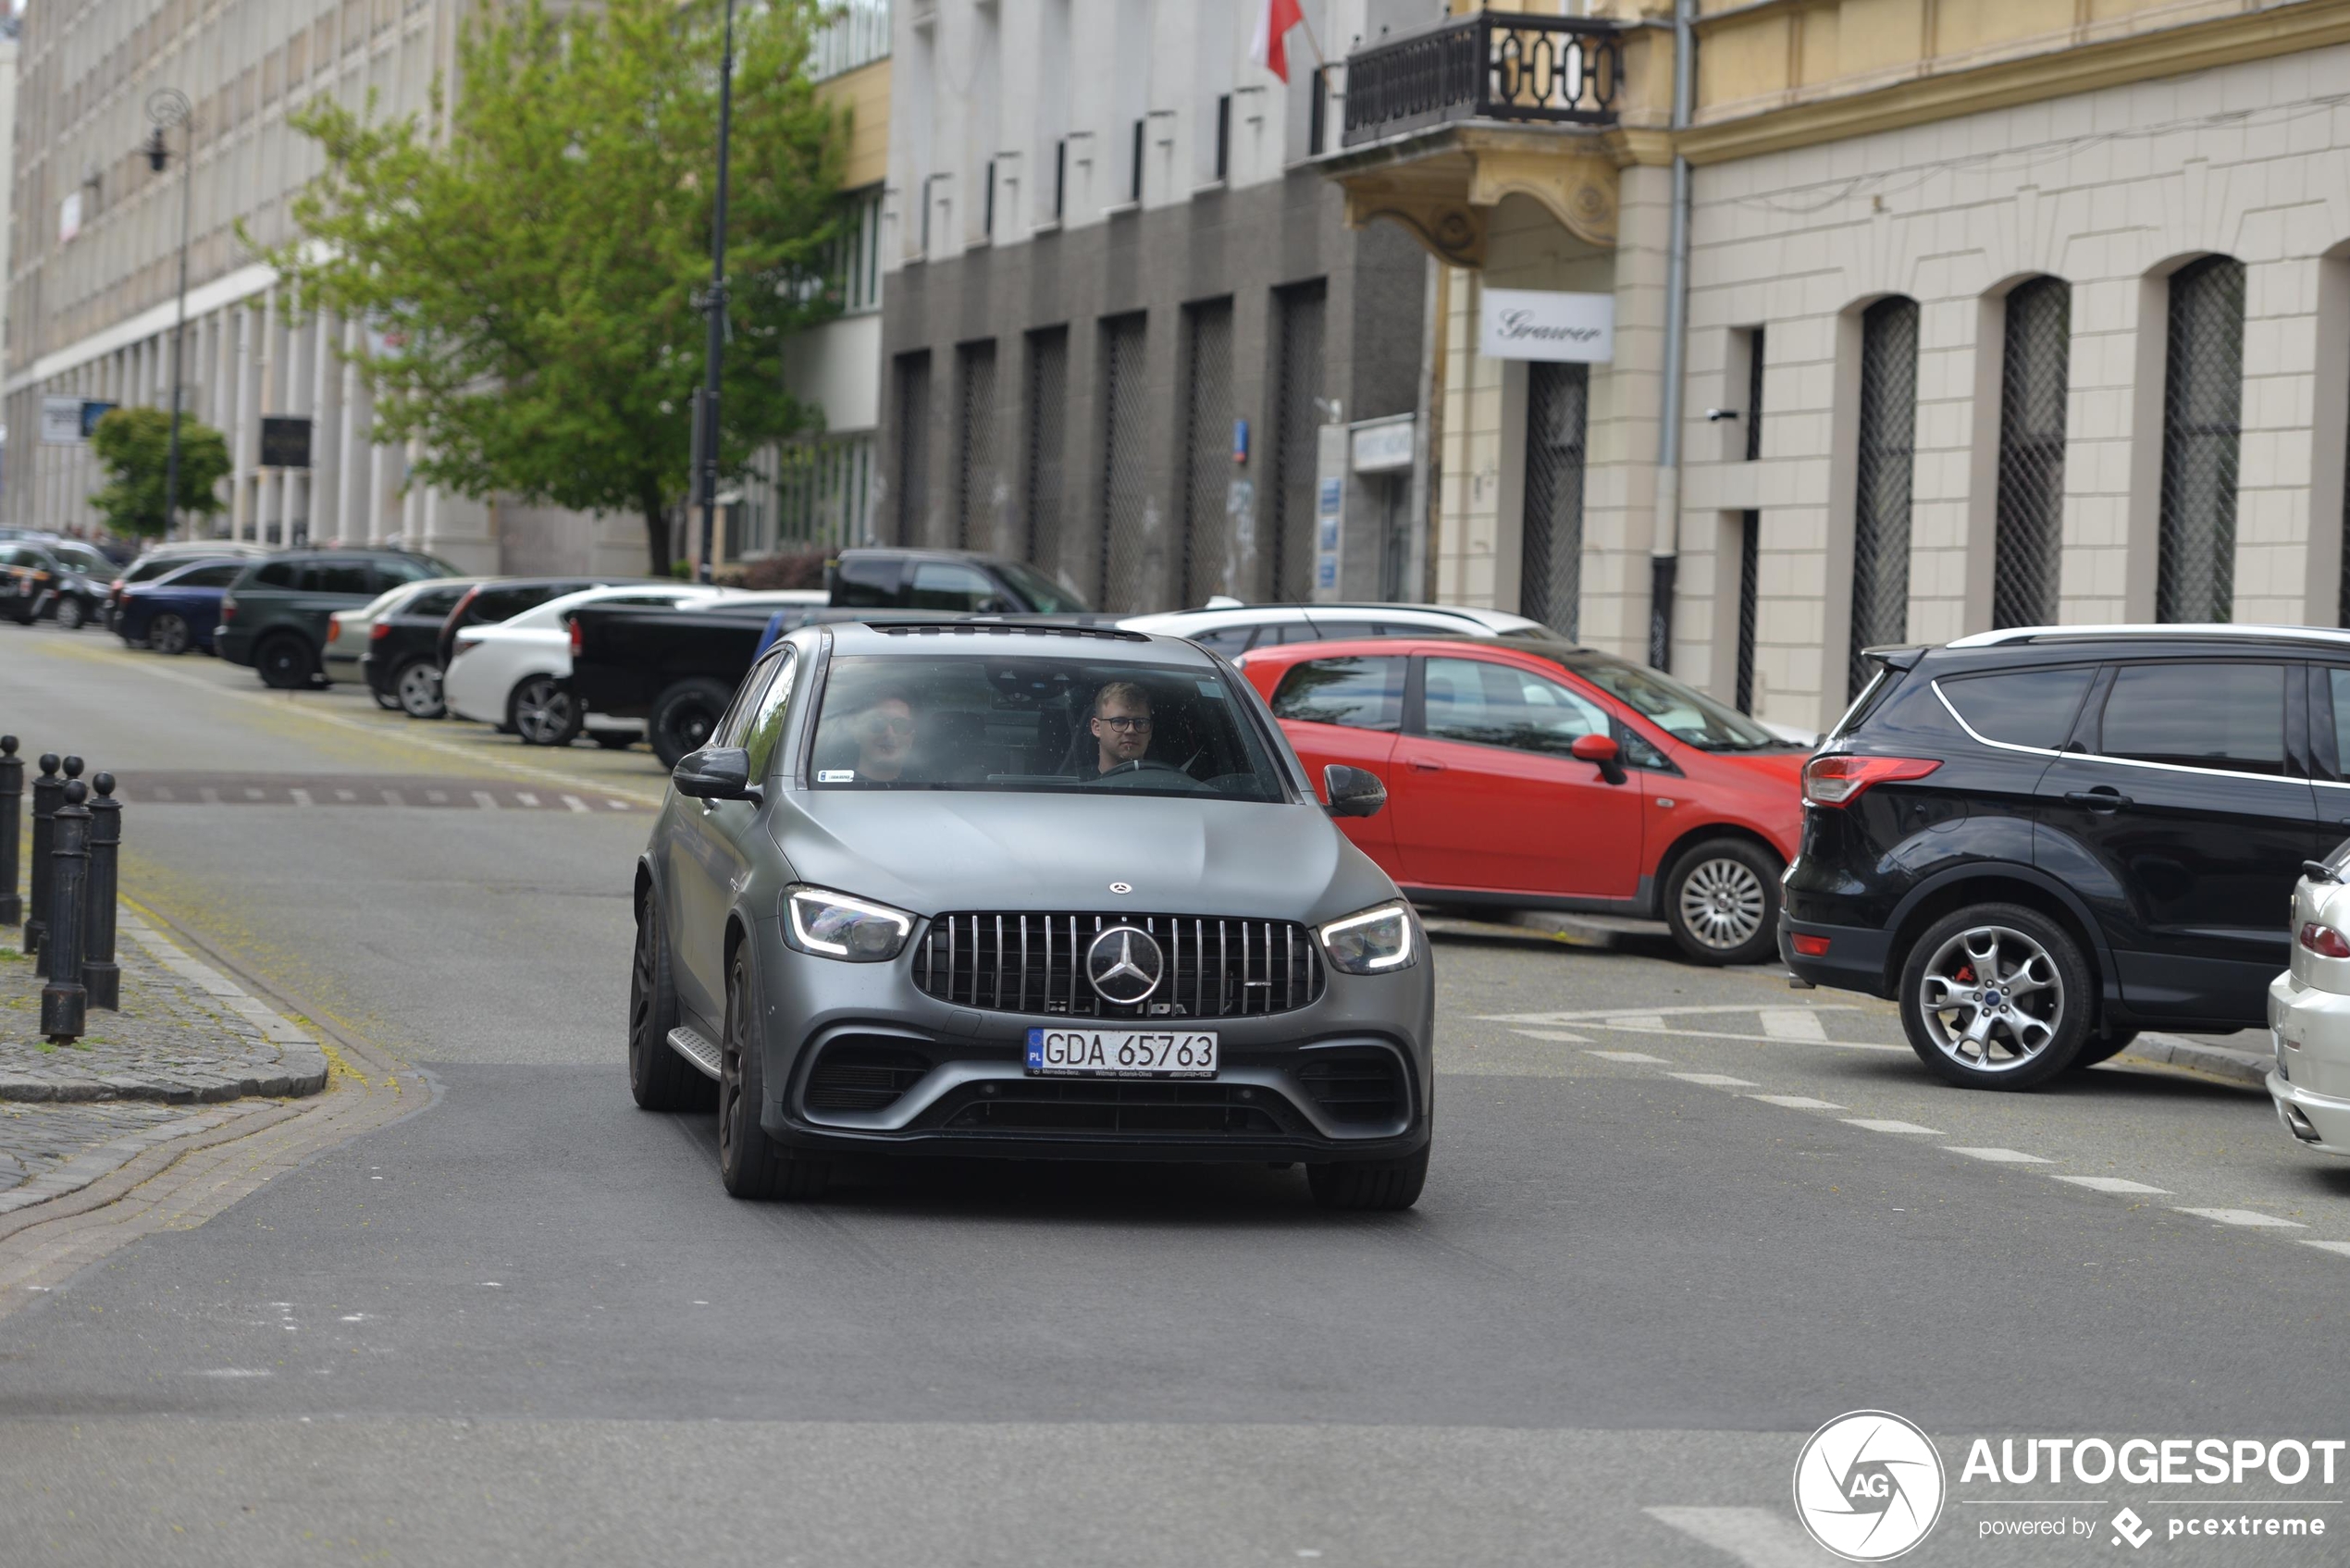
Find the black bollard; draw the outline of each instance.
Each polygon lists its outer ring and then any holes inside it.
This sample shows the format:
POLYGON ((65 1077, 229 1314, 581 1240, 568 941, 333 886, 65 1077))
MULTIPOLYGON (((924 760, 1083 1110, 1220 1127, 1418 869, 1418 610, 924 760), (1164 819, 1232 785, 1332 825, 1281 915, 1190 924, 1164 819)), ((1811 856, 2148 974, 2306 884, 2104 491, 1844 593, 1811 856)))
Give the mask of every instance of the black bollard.
POLYGON ((88 803, 92 819, 88 840, 89 870, 80 977, 90 1007, 119 1011, 120 969, 116 960, 118 864, 121 833, 121 803, 112 797, 117 784, 112 774, 100 771, 93 779, 96 796, 88 803))
POLYGON ((19 741, 15 735, 0 735, 0 925, 19 925, 25 917, 19 889, 19 841, 24 761, 18 756, 19 741))
MULTIPOLYGON (((51 878, 52 819, 61 798, 65 781, 56 775, 60 759, 54 754, 43 754, 39 759, 42 772, 33 783, 28 906, 24 929, 24 952, 40 955, 47 914, 47 895, 51 878)), ((44 978, 48 972, 44 955, 36 969, 44 978)))
POLYGON ((41 1031, 52 1043, 68 1043, 83 1034, 88 996, 79 976, 87 891, 91 812, 84 803, 89 788, 76 778, 64 785, 64 802, 54 815, 53 874, 43 955, 50 963, 49 982, 42 992, 41 1031))

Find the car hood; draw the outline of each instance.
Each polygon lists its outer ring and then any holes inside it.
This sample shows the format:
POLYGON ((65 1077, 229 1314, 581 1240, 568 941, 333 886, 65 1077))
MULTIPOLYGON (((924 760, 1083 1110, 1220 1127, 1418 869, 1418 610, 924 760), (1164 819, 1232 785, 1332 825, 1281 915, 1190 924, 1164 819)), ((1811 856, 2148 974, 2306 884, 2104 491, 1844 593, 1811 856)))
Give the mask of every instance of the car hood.
POLYGON ((1728 771, 1734 776, 1744 776, 1757 783, 1800 786, 1801 771, 1811 753, 1802 749, 1767 752, 1701 752, 1706 762, 1728 771))
POLYGON ((1272 805, 1181 797, 845 790, 789 792, 771 816, 773 834, 798 879, 928 914, 965 909, 1102 909, 1320 920, 1395 896, 1392 883, 1313 804, 1272 805), (1130 885, 1131 894, 1113 893, 1112 882, 1130 885))

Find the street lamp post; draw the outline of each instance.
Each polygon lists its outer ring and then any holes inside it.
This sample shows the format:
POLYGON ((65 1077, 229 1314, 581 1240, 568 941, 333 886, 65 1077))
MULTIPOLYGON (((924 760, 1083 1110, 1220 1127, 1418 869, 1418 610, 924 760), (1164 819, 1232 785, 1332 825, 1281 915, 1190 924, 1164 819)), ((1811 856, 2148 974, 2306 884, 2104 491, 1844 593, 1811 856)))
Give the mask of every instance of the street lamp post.
POLYGON ((176 89, 160 87, 149 94, 145 106, 154 130, 146 150, 151 169, 160 174, 167 166, 167 130, 175 125, 183 128, 183 178, 181 231, 178 265, 178 292, 170 365, 171 381, 171 415, 167 463, 165 508, 167 536, 177 523, 182 402, 181 354, 184 333, 192 168, 192 112, 189 99, 176 89))
POLYGON ((701 533, 698 576, 705 583, 713 578, 717 484, 720 463, 720 384, 727 316, 727 293, 724 267, 727 218, 731 124, 732 43, 735 0, 726 0, 721 75, 716 181, 705 383, 696 412, 698 470, 694 476, 701 511, 701 533))

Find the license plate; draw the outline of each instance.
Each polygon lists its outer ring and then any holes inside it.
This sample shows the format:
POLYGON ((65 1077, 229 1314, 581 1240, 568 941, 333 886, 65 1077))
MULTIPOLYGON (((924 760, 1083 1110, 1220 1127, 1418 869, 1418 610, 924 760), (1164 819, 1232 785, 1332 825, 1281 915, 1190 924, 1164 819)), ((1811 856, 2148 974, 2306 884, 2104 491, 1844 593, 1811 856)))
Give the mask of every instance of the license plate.
POLYGON ((1218 1070, 1218 1036, 1214 1032, 1125 1031, 1033 1028, 1027 1032, 1026 1068, 1031 1075, 1135 1079, 1214 1079, 1218 1070))

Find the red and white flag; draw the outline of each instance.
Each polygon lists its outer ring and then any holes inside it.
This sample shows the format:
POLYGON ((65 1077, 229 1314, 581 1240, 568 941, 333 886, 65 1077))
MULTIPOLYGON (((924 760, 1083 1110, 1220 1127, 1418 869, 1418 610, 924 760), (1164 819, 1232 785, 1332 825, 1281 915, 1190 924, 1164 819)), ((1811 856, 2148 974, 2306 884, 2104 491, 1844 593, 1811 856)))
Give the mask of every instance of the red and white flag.
POLYGON ((1285 38, 1291 29, 1303 24, 1305 18, 1300 0, 1262 0, 1250 48, 1250 60, 1268 69, 1286 83, 1289 80, 1285 38))

